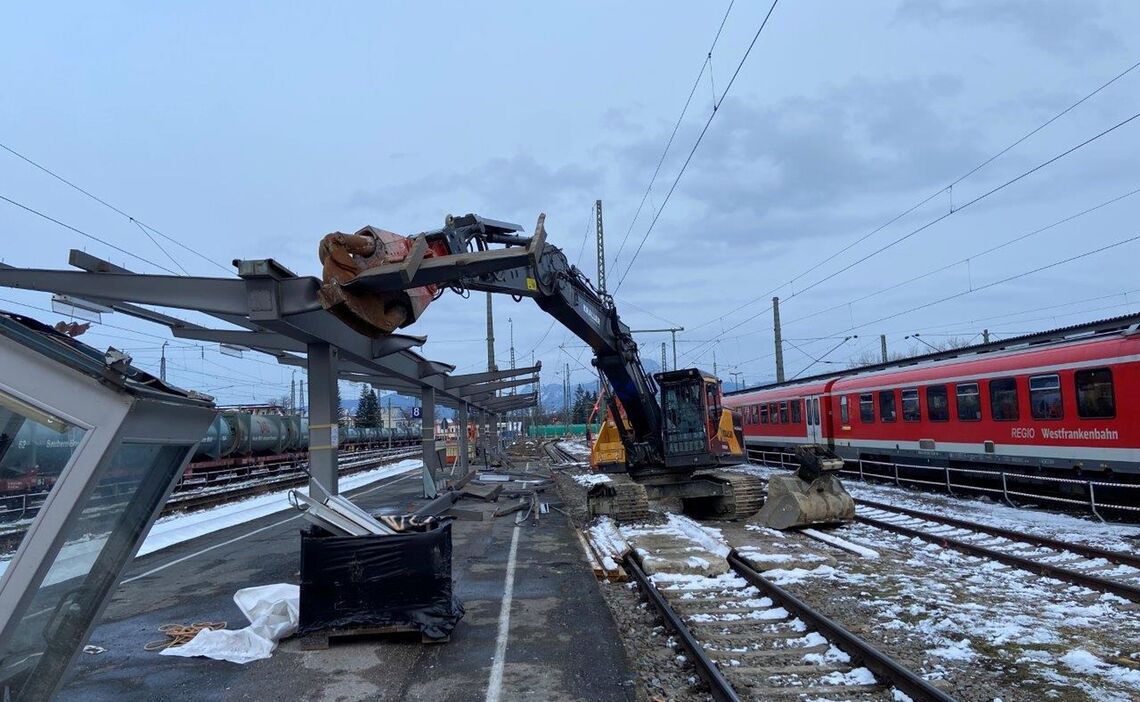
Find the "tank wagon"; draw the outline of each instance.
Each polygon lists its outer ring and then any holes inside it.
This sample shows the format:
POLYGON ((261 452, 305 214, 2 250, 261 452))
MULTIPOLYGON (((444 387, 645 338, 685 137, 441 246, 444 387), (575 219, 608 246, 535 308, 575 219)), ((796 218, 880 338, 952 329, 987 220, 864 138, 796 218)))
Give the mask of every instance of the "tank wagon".
MULTIPOLYGON (((308 418, 277 411, 253 411, 242 409, 227 409, 220 412, 199 444, 196 454, 183 475, 183 484, 199 484, 218 479, 228 479, 252 472, 274 471, 306 459, 309 442, 308 418)), ((42 492, 49 490, 83 436, 80 429, 58 434, 33 422, 26 422, 17 433, 11 445, 0 460, 0 497, 42 492)), ((342 427, 339 433, 339 449, 348 452, 418 444, 421 440, 419 428, 378 428, 342 427)))

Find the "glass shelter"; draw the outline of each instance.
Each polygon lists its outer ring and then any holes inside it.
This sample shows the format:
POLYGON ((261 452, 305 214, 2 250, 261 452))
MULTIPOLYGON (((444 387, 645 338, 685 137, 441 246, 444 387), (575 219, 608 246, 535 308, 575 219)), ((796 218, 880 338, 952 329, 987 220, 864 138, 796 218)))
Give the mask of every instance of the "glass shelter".
POLYGON ((18 701, 51 699, 72 659, 85 643, 100 614, 216 412, 210 398, 173 388, 129 364, 131 359, 115 351, 101 352, 28 318, 0 312, 0 482, 5 496, 19 494, 23 500, 21 511, 0 510, 26 520, 27 530, 11 560, 0 562, 0 699, 18 701), (42 496, 29 504, 28 495, 42 496))

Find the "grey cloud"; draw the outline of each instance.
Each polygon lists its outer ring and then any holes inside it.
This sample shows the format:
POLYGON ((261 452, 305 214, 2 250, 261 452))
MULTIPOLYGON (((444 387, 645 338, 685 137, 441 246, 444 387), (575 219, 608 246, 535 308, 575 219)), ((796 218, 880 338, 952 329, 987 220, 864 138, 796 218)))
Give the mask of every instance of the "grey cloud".
POLYGON ((1049 53, 1061 53, 1073 56, 1084 55, 1091 51, 1101 53, 1120 46, 1120 37, 1103 25, 1103 6, 1093 0, 1076 0, 1044 2, 1040 0, 967 0, 955 2, 944 0, 907 0, 898 10, 897 17, 901 20, 938 26, 950 22, 966 24, 996 25, 1008 27, 1019 33, 1031 44, 1049 53))
POLYGON ((596 189, 602 175, 598 169, 572 164, 553 166, 541 163, 529 155, 517 155, 509 158, 498 157, 476 167, 460 172, 427 175, 407 182, 356 192, 349 199, 349 206, 387 210, 403 206, 416 201, 436 198, 443 194, 454 200, 457 190, 477 200, 489 203, 518 203, 511 208, 523 207, 536 202, 541 208, 553 200, 596 189))

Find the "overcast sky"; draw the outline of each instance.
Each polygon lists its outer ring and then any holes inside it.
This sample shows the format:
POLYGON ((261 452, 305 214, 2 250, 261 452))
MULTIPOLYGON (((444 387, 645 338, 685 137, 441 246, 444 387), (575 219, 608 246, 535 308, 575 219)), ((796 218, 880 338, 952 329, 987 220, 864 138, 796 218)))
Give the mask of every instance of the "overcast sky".
MULTIPOLYGON (((952 335, 972 340, 986 327, 999 337, 1137 310, 1140 292, 1135 273, 1140 240, 1031 272, 1138 235, 1138 193, 992 252, 986 250, 1140 188, 1140 118, 971 205, 973 199, 1140 112, 1140 67, 948 190, 948 185, 1140 60, 1140 2, 1014 0, 863 2, 784 0, 776 9, 636 259, 632 257, 697 137, 768 10, 768 2, 736 2, 641 214, 636 211, 727 8, 727 3, 338 3, 332 6, 206 2, 180 6, 131 3, 8 6, 0 27, 0 141, 224 266, 234 258, 275 258, 299 274, 319 274, 316 245, 323 234, 373 225, 408 235, 438 227, 446 214, 472 212, 533 227, 538 212, 546 211, 549 239, 595 278, 591 209, 603 199, 610 280, 623 319, 635 329, 679 325, 680 365, 696 364, 754 385, 773 379, 770 297, 782 297, 787 375, 820 371, 876 349, 883 333, 893 351, 917 345, 910 333, 936 344, 952 335), (926 203, 837 256, 832 256, 934 194, 926 203), (854 266, 859 259, 939 218, 934 224, 854 266), (942 267, 943 271, 881 293, 886 288, 942 267)), ((145 258, 134 259, 0 200, 1 257, 11 265, 62 269, 73 246, 147 273, 178 266, 130 221, 0 150, 0 194, 145 258)), ((167 349, 171 379, 232 404, 287 394, 291 372, 262 357, 233 360, 210 346, 179 341, 167 349)), ((585 349, 530 302, 499 297, 495 305, 498 364, 508 365, 510 317, 518 362, 542 359, 546 382, 569 363, 575 384, 592 376, 585 349)), ((429 335, 424 354, 469 372, 486 367, 484 300, 448 293, 407 331, 429 335)), ((155 370, 165 329, 110 314, 83 340, 127 349, 143 367, 155 370)), ((47 295, 3 289, 0 307, 54 322, 47 295)), ((196 275, 226 275, 209 262, 158 238, 181 267, 196 275)), ((643 334, 643 353, 656 360, 667 335, 643 334)))

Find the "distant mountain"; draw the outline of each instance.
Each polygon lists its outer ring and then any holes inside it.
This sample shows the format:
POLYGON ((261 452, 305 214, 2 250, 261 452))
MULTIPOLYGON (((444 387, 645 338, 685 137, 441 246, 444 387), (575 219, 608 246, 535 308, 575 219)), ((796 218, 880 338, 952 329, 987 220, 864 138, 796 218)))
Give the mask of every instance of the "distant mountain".
MULTIPOLYGON (((557 382, 541 384, 540 401, 545 412, 560 411, 564 408, 565 394, 561 380, 557 382)), ((572 380, 570 388, 570 397, 572 401, 579 385, 586 391, 597 394, 597 379, 586 382, 580 382, 572 380)), ((642 362, 646 372, 651 375, 660 371, 660 364, 651 359, 643 358, 642 362)), ((544 371, 543 378, 549 378, 551 374, 544 371)), ((577 377, 581 378, 583 374, 579 373, 577 377)))

